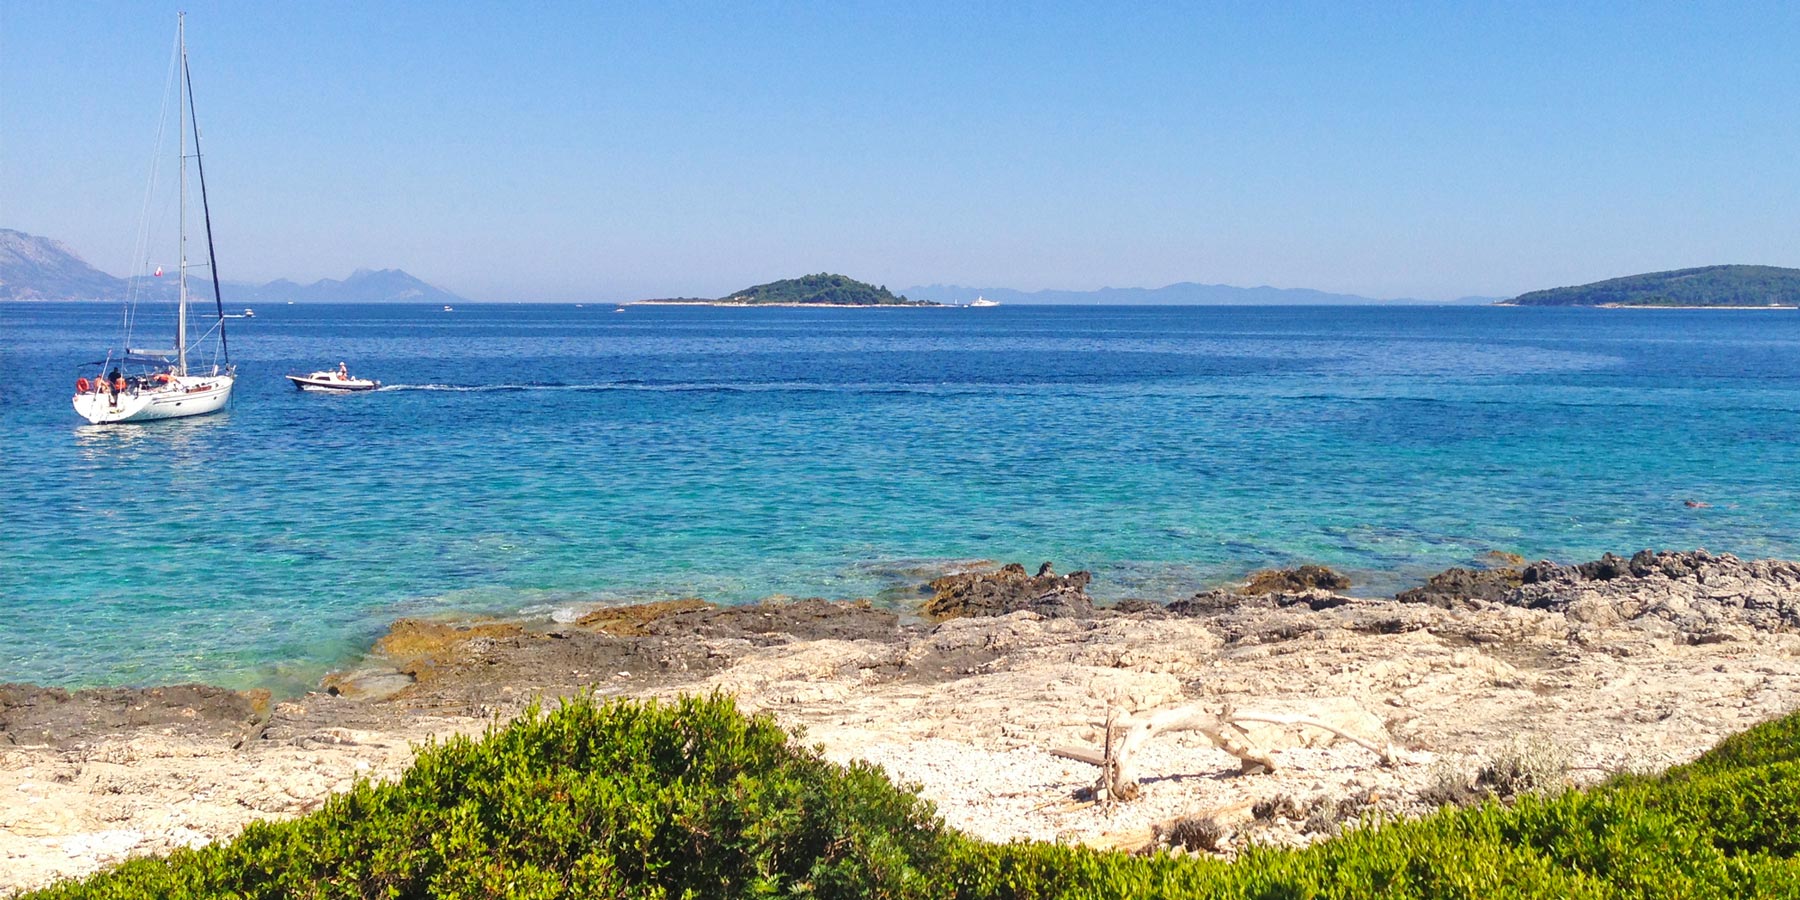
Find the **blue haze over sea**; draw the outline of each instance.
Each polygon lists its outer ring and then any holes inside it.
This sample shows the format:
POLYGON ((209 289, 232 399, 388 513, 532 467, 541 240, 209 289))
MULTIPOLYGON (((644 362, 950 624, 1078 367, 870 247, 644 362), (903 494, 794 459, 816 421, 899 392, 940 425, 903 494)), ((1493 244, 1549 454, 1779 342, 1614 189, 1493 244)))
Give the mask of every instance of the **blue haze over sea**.
POLYGON ((216 416, 140 426, 86 427, 68 403, 77 366, 118 345, 118 307, 100 304, 0 304, 0 680, 75 686, 189 681, 298 690, 365 650, 395 617, 554 613, 588 604, 689 596, 736 604, 778 594, 910 603, 923 580, 953 561, 987 559, 1094 569, 1097 597, 1169 600, 1266 566, 1318 561, 1349 572, 1361 593, 1386 594, 1494 550, 1570 562, 1654 546, 1800 558, 1800 313, 1738 311, 1330 307, 839 309, 614 308, 610 305, 275 306, 229 324, 240 380, 231 410, 216 416), (365 396, 300 395, 280 376, 338 363, 390 387, 365 396))

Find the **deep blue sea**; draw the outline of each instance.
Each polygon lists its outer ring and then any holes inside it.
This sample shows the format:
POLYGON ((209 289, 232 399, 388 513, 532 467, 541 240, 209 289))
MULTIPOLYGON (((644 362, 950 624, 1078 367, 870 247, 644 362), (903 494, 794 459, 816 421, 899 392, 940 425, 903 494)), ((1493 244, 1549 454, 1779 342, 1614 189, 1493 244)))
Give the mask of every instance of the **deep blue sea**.
POLYGON ((295 690, 359 653, 398 616, 556 612, 585 604, 694 595, 729 604, 778 595, 899 600, 948 560, 993 559, 1093 569, 1097 596, 1171 599, 1266 566, 1318 561, 1348 571, 1364 593, 1385 593, 1493 550, 1568 561, 1656 546, 1800 558, 1800 315, 1792 312, 1325 307, 1218 308, 734 309, 590 305, 272 306, 229 324, 240 381, 230 411, 206 418, 104 428, 84 425, 68 402, 77 367, 120 343, 116 305, 0 304, 0 680, 69 685, 205 682, 295 690), (299 394, 280 376, 339 363, 389 386, 350 397, 299 394))

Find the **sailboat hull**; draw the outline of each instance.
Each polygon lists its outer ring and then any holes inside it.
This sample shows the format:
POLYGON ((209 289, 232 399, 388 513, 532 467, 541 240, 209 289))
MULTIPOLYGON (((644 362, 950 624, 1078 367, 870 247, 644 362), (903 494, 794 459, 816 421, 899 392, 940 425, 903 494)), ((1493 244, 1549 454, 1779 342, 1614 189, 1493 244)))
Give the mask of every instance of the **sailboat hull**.
POLYGON ((115 397, 108 391, 74 394, 73 403, 76 412, 93 424, 114 424, 137 423, 210 414, 227 406, 235 380, 232 375, 176 377, 165 385, 125 391, 115 397))

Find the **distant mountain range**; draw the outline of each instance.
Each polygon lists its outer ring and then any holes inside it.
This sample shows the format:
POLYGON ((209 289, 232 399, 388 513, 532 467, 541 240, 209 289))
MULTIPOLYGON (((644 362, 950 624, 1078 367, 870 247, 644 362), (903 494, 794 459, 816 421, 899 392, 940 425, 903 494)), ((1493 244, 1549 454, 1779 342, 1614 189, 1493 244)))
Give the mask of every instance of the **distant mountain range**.
POLYGON ((1130 305, 1375 305, 1444 304, 1469 305, 1492 304, 1501 298, 1491 297, 1465 297, 1449 301, 1432 301, 1412 299, 1379 299, 1350 294, 1331 293, 1308 289, 1280 288, 1266 286, 1250 287, 1182 282, 1158 288, 1104 288, 1089 291, 1047 290, 1028 292, 1005 288, 975 288, 953 285, 931 285, 908 288, 903 292, 909 297, 946 303, 965 304, 979 297, 1005 304, 1130 305))
POLYGON ((1529 292, 1507 301, 1503 305, 1530 306, 1723 307, 1800 307, 1800 269, 1747 265, 1722 265, 1625 276, 1584 285, 1529 292))
MULTIPOLYGON (((134 281, 142 298, 173 299, 177 291, 173 271, 159 277, 118 278, 96 269, 59 241, 0 227, 0 300, 33 300, 56 301, 101 299, 123 300, 134 281)), ((464 298, 427 283, 397 269, 370 270, 361 268, 344 280, 326 279, 303 285, 284 279, 262 284, 226 281, 223 285, 226 302, 232 306, 289 302, 362 302, 449 303, 466 302, 464 298)), ((190 294, 210 295, 210 284, 198 283, 190 272, 190 294)))

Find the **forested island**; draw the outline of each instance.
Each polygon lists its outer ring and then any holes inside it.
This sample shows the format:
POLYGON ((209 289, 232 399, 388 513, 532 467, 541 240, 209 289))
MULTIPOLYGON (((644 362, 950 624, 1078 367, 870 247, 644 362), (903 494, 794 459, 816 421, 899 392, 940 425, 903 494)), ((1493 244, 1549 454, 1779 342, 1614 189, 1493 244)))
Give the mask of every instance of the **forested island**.
POLYGON ((716 300, 681 299, 636 301, 647 304, 693 304, 751 306, 939 306, 936 302, 909 300, 906 296, 893 294, 884 286, 878 286, 835 274, 821 273, 748 287, 716 300))
POLYGON ((1574 287, 1562 287, 1523 294, 1498 305, 1523 306, 1774 308, 1800 306, 1800 269, 1749 265, 1721 265, 1626 276, 1574 287))

